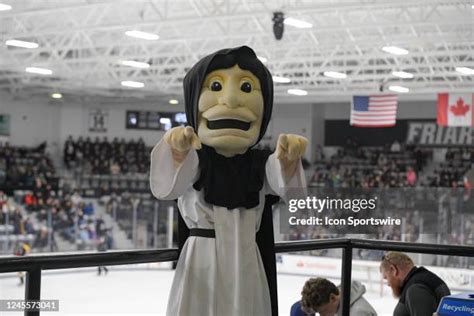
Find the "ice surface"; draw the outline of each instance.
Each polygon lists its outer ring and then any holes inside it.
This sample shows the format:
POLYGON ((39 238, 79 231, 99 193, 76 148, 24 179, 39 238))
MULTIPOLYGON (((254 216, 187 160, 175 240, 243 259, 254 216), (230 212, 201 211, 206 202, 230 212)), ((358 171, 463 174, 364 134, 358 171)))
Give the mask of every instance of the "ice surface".
MULTIPOLYGON (((97 269, 82 269, 55 271, 53 275, 49 270, 42 273, 41 299, 59 299, 60 312, 42 312, 41 315, 57 316, 62 315, 84 315, 91 316, 108 314, 126 316, 124 315, 154 316, 165 315, 166 305, 174 271, 166 270, 119 270, 114 266, 107 276, 97 276, 97 269)), ((301 289, 308 277, 301 276, 278 274, 279 300, 279 314, 287 316, 293 303, 300 298, 301 289)), ((24 287, 18 286, 19 281, 14 274, 0 275, 0 299, 24 299, 24 287)), ((380 315, 391 315, 396 301, 387 294, 383 299, 375 291, 367 294, 366 298, 370 301, 380 315)), ((9 312, 8 316, 24 316, 21 312, 16 313, 9 312)), ((333 280, 336 284, 339 280, 333 280)))

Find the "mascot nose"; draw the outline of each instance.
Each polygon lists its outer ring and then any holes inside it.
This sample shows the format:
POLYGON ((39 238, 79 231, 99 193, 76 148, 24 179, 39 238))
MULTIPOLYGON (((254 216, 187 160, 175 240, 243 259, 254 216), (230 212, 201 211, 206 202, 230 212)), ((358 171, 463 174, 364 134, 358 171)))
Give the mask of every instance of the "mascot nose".
POLYGON ((237 108, 240 104, 238 97, 234 94, 226 91, 219 99, 219 104, 221 104, 231 108, 237 108))

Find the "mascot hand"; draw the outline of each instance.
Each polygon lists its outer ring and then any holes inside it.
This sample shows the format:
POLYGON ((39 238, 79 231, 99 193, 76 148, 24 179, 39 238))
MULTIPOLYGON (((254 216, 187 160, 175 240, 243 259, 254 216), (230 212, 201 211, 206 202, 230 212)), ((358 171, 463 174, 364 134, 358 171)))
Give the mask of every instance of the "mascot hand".
POLYGON ((308 142, 306 138, 298 135, 290 134, 280 134, 277 145, 276 152, 277 157, 280 161, 286 180, 292 177, 294 174, 301 157, 304 155, 308 142))
POLYGON ((181 126, 175 127, 166 132, 164 136, 164 140, 170 145, 172 151, 173 159, 175 163, 175 166, 179 165, 186 157, 188 153, 191 148, 197 149, 201 149, 201 142, 191 126, 186 126, 188 127, 181 126))

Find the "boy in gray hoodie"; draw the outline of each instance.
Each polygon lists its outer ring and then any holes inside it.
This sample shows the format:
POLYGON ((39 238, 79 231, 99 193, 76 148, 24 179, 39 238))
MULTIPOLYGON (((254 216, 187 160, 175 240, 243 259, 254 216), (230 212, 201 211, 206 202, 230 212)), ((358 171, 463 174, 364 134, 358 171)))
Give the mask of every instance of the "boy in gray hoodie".
MULTIPOLYGON (((308 314, 314 313, 318 313, 322 316, 328 316, 341 315, 341 293, 340 289, 327 279, 321 278, 312 278, 306 282, 302 292, 301 309, 308 314)), ((365 285, 357 281, 352 281, 351 284, 350 307, 350 316, 376 316, 377 314, 374 309, 363 296, 366 291, 365 285)))

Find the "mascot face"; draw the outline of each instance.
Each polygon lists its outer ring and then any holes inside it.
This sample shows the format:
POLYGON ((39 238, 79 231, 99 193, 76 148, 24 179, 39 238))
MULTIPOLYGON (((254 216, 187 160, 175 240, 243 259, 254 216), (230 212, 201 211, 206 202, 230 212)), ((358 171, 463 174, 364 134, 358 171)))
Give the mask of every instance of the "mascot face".
POLYGON ((207 74, 202 87, 198 103, 198 135, 202 143, 214 148, 217 152, 227 157, 231 157, 235 155, 244 153, 258 141, 262 122, 264 103, 260 81, 251 71, 241 69, 237 64, 230 68, 218 69, 207 74))

